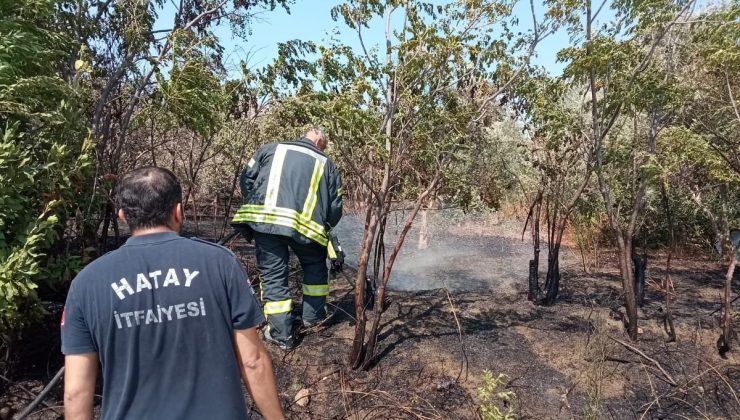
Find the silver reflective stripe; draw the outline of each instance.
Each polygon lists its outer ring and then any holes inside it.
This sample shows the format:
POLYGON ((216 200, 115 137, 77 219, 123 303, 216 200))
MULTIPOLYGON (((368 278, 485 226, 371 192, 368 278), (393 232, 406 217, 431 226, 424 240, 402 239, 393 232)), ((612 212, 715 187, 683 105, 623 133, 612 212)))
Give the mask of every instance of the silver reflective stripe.
POLYGON ((298 152, 309 155, 323 163, 326 163, 327 157, 320 154, 312 150, 305 147, 293 145, 285 144, 281 144, 277 147, 283 147, 289 150, 298 152))
POLYGON ((273 158, 268 182, 266 190, 265 203, 265 207, 275 207, 277 203, 278 193, 283 166, 287 150, 286 145, 278 144, 273 158))
POLYGON ((291 302, 292 302, 289 298, 288 300, 278 301, 273 301, 265 302, 264 307, 264 313, 267 315, 274 315, 279 314, 286 313, 291 311, 291 302))
POLYGON ((309 296, 326 296, 330 293, 329 284, 319 285, 313 285, 303 284, 303 294, 309 296))

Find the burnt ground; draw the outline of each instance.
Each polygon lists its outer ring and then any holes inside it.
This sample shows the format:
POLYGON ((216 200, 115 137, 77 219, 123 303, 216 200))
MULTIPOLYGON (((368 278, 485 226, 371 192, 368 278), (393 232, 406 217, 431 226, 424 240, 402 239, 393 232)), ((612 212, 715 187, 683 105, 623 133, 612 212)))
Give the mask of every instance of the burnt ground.
MULTIPOLYGON (((740 342, 736 338, 733 351, 722 360, 714 345, 719 333, 719 305, 723 281, 722 265, 702 258, 685 255, 673 261, 672 277, 675 285, 674 320, 679 341, 667 344, 663 324, 663 296, 656 286, 663 276, 664 255, 651 255, 645 304, 640 312, 641 333, 638 342, 629 342, 621 321, 621 281, 608 252, 601 253, 599 267, 591 274, 583 273, 577 253, 570 249, 564 255, 562 291, 556 304, 545 308, 526 301, 525 283, 510 273, 508 267, 518 267, 526 273, 526 246, 496 227, 471 229, 463 223, 441 229, 432 236, 430 248, 441 242, 456 249, 470 243, 488 252, 444 254, 444 264, 432 265, 432 274, 417 273, 415 290, 423 288, 423 276, 429 275, 428 290, 392 291, 382 323, 376 366, 367 372, 348 369, 348 358, 354 328, 352 290, 345 278, 334 279, 329 303, 335 315, 323 325, 304 332, 300 346, 288 354, 270 345, 282 401, 289 417, 298 419, 387 418, 443 419, 479 417, 479 393, 484 369, 509 376, 507 388, 517 394, 512 406, 518 418, 740 418, 740 342), (307 388, 310 401, 304 406, 294 403, 296 393, 307 388), (437 288, 441 277, 455 277, 450 292, 437 288)), ((57 326, 58 314, 51 314, 52 321, 27 336, 15 353, 19 355, 11 378, 0 379, 0 408, 20 409, 48 382, 61 364, 57 326)), ((42 407, 29 418, 44 419, 60 418, 61 387, 57 387, 42 407)), ((256 273, 252 247, 238 240, 231 245, 255 279, 256 273)), ((414 250, 412 241, 405 256, 404 270, 424 261, 423 251, 414 250)), ((294 262, 292 278, 297 291, 300 270, 294 262)))

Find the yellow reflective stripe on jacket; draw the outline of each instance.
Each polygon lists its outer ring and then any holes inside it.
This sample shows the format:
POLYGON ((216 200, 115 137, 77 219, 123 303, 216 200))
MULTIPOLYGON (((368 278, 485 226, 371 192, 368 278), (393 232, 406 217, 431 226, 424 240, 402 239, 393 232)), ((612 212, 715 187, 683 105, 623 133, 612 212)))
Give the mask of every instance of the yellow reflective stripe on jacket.
POLYGON ((295 222, 285 226, 292 227, 296 225, 295 230, 302 231, 307 230, 311 231, 311 236, 317 236, 323 238, 321 242, 326 242, 327 238, 325 228, 312 220, 307 220, 295 211, 291 209, 283 208, 269 208, 259 205, 243 205, 237 212, 233 220, 235 223, 247 222, 251 221, 256 222, 273 223, 286 225, 280 221, 286 219, 295 222))
POLYGON ((328 257, 333 260, 337 258, 337 255, 335 250, 331 241, 329 241, 327 245, 327 249, 328 257))
POLYGON ((300 214, 293 210, 287 208, 273 207, 269 208, 265 206, 259 205, 245 204, 239 209, 233 220, 236 223, 251 222, 275 224, 289 227, 301 234, 323 246, 327 246, 328 240, 325 228, 312 220, 308 220, 300 214))
POLYGON ((310 296, 327 296, 329 293, 329 284, 321 285, 313 285, 303 284, 303 294, 310 296))
MULTIPOLYGON (((247 213, 254 213, 276 215, 296 219, 299 223, 321 235, 326 236, 325 228, 321 225, 313 220, 309 217, 305 217, 293 209, 280 207, 269 207, 264 205, 254 204, 243 204, 237 212, 237 215, 247 213)), ((237 221, 236 216, 234 221, 237 221)))
POLYGON ((273 224, 288 227, 292 229, 311 240, 325 247, 329 240, 324 236, 318 234, 312 230, 300 224, 294 219, 283 216, 278 216, 266 214, 252 213, 238 214, 234 219, 235 223, 251 222, 273 224))
POLYGON ((264 307, 264 311, 265 315, 274 315, 279 314, 286 313, 291 311, 291 301, 289 298, 288 300, 269 302, 265 302, 264 307))
POLYGON ((318 194, 319 184, 324 171, 325 162, 316 160, 306 200, 305 199, 303 210, 301 214, 305 219, 311 220, 314 210, 318 200, 318 194))

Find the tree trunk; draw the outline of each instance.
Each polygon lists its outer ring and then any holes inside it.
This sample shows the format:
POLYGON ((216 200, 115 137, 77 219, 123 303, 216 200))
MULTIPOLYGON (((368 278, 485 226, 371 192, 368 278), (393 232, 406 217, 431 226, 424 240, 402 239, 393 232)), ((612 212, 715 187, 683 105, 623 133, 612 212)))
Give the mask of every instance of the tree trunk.
POLYGON ((539 195, 533 212, 532 229, 532 238, 534 251, 533 260, 530 260, 529 267, 529 277, 528 300, 535 302, 538 300, 540 291, 539 286, 539 265, 540 243, 540 235, 539 231, 540 227, 541 195, 539 195))
POLYGON ((634 276, 635 284, 636 302, 638 307, 642 307, 644 300, 645 274, 647 263, 647 256, 643 255, 642 257, 633 255, 632 260, 634 268, 634 276))
POLYGON ((429 240, 428 225, 428 212, 425 208, 420 211, 421 220, 420 221, 420 228, 418 244, 417 248, 420 250, 427 249, 429 240))
POLYGON ((374 310, 375 298, 377 290, 376 285, 377 283, 372 281, 369 277, 366 277, 365 284, 365 293, 364 306, 366 309, 371 311, 374 310))
POLYGON ((385 295, 390 278, 393 266, 408 233, 413 224, 413 222, 421 207, 421 203, 425 201, 425 197, 435 188, 438 178, 435 178, 427 189, 419 198, 414 208, 408 218, 397 240, 383 273, 383 279, 377 286, 376 298, 377 302, 373 310, 373 320, 369 335, 368 342, 365 348, 366 352, 362 368, 366 370, 370 368, 375 359, 375 348, 379 331, 381 317, 384 310, 385 295))
POLYGON ((195 191, 192 191, 192 206, 194 222, 195 234, 197 237, 199 234, 199 218, 197 202, 196 195, 195 191))
POLYGON ((672 315, 672 302, 671 295, 673 287, 670 274, 671 268, 671 262, 673 250, 672 246, 667 258, 666 267, 666 273, 663 282, 663 288, 665 295, 665 301, 666 311, 664 321, 664 329, 668 335, 668 342, 675 342, 677 337, 672 315))
POLYGON ((539 293, 538 264, 539 257, 538 254, 535 258, 529 261, 528 294, 528 300, 533 302, 537 301, 539 293))
POLYGON ((107 251, 107 247, 108 233, 110 226, 112 216, 114 212, 114 208, 112 203, 110 200, 106 200, 106 203, 104 211, 104 220, 103 225, 101 230, 100 245, 98 255, 104 255, 107 251))
POLYGON ((559 253, 564 232, 566 227, 570 212, 575 204, 575 199, 569 208, 560 215, 560 220, 557 219, 558 215, 556 210, 552 215, 552 220, 548 220, 548 269, 546 277, 546 297, 541 304, 548 305, 554 304, 559 292, 559 284, 561 276, 559 269, 559 253))
POLYGON ((663 281, 662 289, 665 294, 665 307, 664 330, 668 335, 668 342, 676 342, 676 334, 672 316, 671 294, 673 289, 671 275, 671 263, 675 246, 675 230, 672 212, 668 196, 665 182, 661 182, 661 194, 663 206, 665 210, 670 234, 670 241, 668 255, 666 261, 665 275, 663 281))
POLYGON ((376 216, 373 211, 373 207, 369 202, 366 211, 366 221, 363 240, 359 255, 357 275, 355 282, 355 315, 356 321, 352 349, 350 355, 350 362, 353 369, 357 369, 362 364, 364 356, 364 342, 366 321, 365 312, 365 287, 362 286, 366 283, 369 258, 371 253, 378 221, 376 216))
POLYGON ((240 173, 242 161, 241 156, 239 162, 237 165, 232 180, 229 197, 224 208, 224 218, 220 237, 223 237, 228 226, 230 217, 230 213, 233 201, 234 195, 234 191, 236 190, 240 173))
POLYGON ((732 332, 732 321, 731 316, 732 312, 731 289, 734 272, 737 262, 737 247, 731 247, 732 252, 731 257, 730 264, 726 273, 724 296, 724 304, 723 327, 722 335, 718 344, 719 351, 721 356, 724 357, 724 353, 728 352, 731 348, 732 332))
POLYGON ((212 227, 212 234, 215 238, 217 229, 216 227, 218 211, 218 193, 217 193, 213 201, 213 206, 212 227))
POLYGON ((590 269, 588 266, 586 258, 586 254, 587 250, 586 249, 588 245, 583 238, 579 238, 578 240, 578 244, 581 257, 582 265, 585 274, 591 275, 592 274, 590 269))
POLYGON ((631 245, 629 240, 625 240, 621 232, 616 232, 619 251, 619 256, 620 272, 623 282, 623 287, 625 298, 625 305, 627 313, 627 328, 630 339, 637 340, 637 306, 635 290, 634 274, 631 265, 632 258, 631 245))
POLYGON ((115 213, 115 209, 114 209, 111 216, 114 233, 114 236, 115 246, 118 247, 120 243, 120 230, 118 222, 118 218, 116 214, 115 213))
POLYGON ((559 268, 559 244, 556 244, 548 254, 547 288, 545 299, 543 301, 543 305, 550 305, 554 303, 557 298, 559 290, 560 273, 559 268))

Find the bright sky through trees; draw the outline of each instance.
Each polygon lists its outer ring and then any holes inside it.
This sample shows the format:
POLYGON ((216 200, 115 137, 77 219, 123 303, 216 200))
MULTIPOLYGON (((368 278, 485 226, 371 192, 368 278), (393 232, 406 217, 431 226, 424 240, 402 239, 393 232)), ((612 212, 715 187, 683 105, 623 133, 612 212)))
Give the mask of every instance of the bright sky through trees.
MULTIPOLYGON (((233 77, 237 75, 240 61, 245 61, 250 68, 262 68, 277 56, 277 47, 278 43, 296 39, 319 42, 335 37, 356 48, 360 48, 356 34, 340 22, 333 21, 331 17, 331 8, 343 2, 340 0, 298 0, 290 8, 290 14, 283 9, 260 13, 252 24, 252 36, 245 40, 234 35, 228 24, 223 24, 214 30, 225 47, 225 63, 233 77)), ((538 47, 533 63, 537 65, 545 66, 551 74, 560 74, 565 66, 557 61, 557 51, 569 45, 568 34, 561 30, 545 39, 538 47)), ((522 31, 532 28, 529 2, 521 1, 514 7, 514 14, 519 18, 522 31)), ((380 45, 383 39, 382 31, 364 31, 365 40, 368 48, 380 45)), ((601 12, 601 21, 612 18, 612 12, 605 6, 601 12)), ((171 21, 170 13, 163 13, 160 20, 171 21)), ((394 26, 400 26, 402 17, 398 14, 395 18, 394 26)), ((535 2, 539 16, 543 8, 541 2, 535 2)), ((382 28, 382 25, 372 25, 375 29, 382 28)), ((446 3, 438 0, 433 3, 446 3)))

